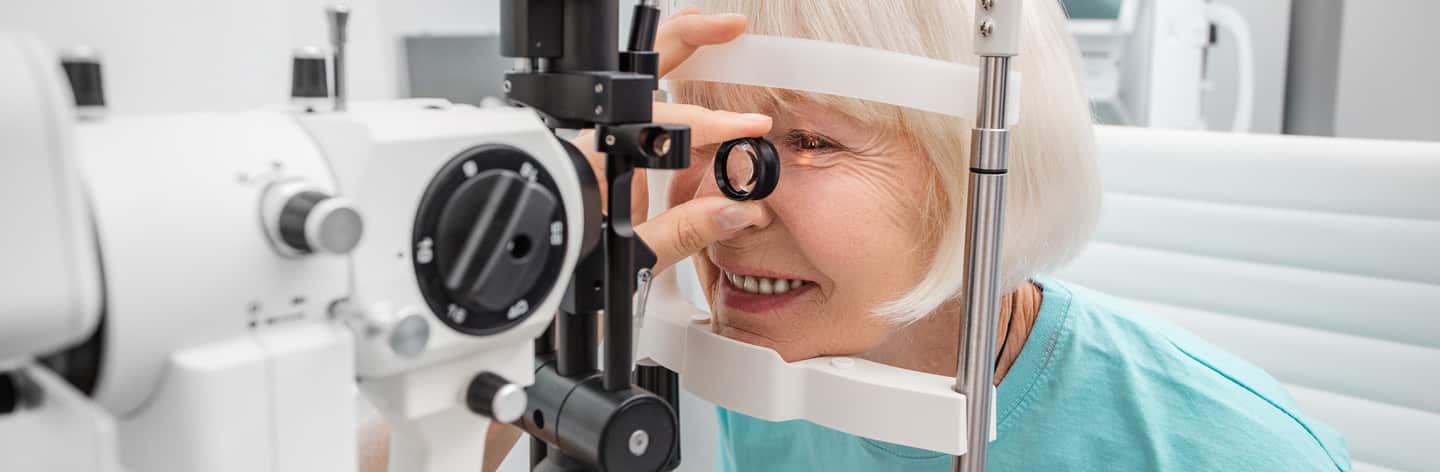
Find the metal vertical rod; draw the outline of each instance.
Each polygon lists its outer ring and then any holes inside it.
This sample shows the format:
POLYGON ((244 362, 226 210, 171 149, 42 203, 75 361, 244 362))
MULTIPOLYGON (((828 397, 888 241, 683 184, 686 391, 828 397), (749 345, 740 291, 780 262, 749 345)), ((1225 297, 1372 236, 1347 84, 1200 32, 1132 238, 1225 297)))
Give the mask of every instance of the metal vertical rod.
POLYGON ((347 98, 345 86, 345 47, 347 40, 346 32, 350 8, 344 4, 333 4, 327 10, 333 54, 332 63, 333 73, 334 111, 343 111, 347 110, 347 98))
POLYGON ((985 469, 990 431, 997 329, 1001 291, 999 279, 1009 142, 1005 119, 1007 110, 1009 56, 982 56, 976 127, 972 132, 970 174, 967 205, 965 256, 965 283, 962 298, 965 314, 960 336, 963 353, 959 360, 955 389, 966 396, 968 429, 966 453, 953 461, 952 470, 959 472, 977 472, 985 469))

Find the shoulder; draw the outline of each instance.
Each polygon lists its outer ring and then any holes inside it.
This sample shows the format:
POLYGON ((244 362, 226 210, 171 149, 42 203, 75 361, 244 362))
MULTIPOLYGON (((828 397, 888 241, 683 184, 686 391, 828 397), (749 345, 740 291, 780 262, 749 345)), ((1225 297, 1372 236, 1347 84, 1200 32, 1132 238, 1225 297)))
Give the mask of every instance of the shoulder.
POLYGON ((1349 464, 1343 441, 1327 427, 1304 416, 1281 383, 1260 368, 1209 343, 1186 330, 1150 313, 1142 305, 1066 282, 1044 279, 1036 281, 1045 289, 1042 306, 1053 301, 1065 307, 1062 325, 1056 330, 1050 372, 1030 400, 1035 404, 1014 429, 1025 429, 1028 423, 1071 422, 1079 435, 1166 446, 1155 454, 1178 454, 1190 462, 1215 464, 1201 455, 1242 457, 1254 464, 1293 464, 1302 458, 1337 469, 1349 464))

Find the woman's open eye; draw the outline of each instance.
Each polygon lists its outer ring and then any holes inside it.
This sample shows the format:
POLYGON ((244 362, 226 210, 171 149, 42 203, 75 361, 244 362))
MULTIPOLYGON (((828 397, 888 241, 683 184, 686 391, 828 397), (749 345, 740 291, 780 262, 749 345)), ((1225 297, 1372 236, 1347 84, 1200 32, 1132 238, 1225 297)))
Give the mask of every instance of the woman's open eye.
POLYGON ((844 150, 843 146, 824 136, 808 130, 791 130, 784 135, 782 140, 785 147, 796 152, 806 154, 824 154, 844 150))

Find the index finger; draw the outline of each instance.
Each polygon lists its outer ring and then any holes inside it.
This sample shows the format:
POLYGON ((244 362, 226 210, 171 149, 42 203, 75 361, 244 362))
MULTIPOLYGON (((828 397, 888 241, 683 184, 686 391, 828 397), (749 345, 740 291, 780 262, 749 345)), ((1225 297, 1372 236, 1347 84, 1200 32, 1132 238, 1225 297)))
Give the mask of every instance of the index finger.
POLYGON ((765 136, 770 132, 773 122, 770 117, 759 114, 711 110, 700 106, 685 104, 655 103, 653 111, 653 121, 657 123, 675 123, 688 125, 691 129, 690 146, 697 147, 721 143, 738 138, 765 136))
POLYGON ((707 45, 720 44, 733 40, 746 30, 747 20, 743 15, 735 14, 703 15, 696 10, 686 8, 658 26, 655 47, 660 57, 658 72, 659 77, 663 77, 686 60, 699 48, 707 45))

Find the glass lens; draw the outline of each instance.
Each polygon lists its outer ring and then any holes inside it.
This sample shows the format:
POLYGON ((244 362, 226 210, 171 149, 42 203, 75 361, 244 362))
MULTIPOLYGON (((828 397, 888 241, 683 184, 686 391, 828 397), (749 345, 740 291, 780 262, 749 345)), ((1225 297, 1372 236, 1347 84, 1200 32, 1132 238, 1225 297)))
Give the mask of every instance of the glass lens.
POLYGON ((750 143, 742 143, 732 147, 726 157, 727 176, 733 190, 743 193, 747 193, 754 189, 757 179, 755 172, 758 160, 755 151, 750 143))

